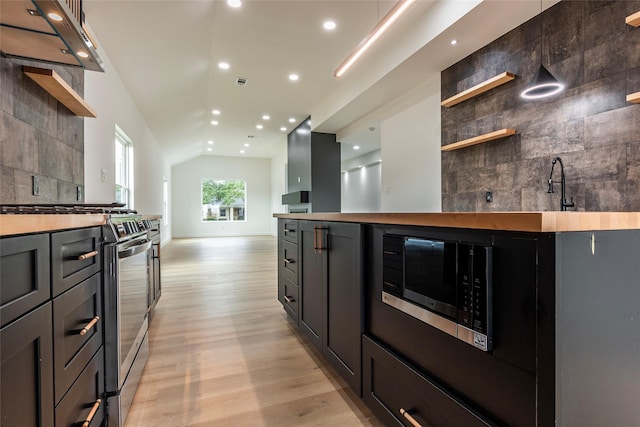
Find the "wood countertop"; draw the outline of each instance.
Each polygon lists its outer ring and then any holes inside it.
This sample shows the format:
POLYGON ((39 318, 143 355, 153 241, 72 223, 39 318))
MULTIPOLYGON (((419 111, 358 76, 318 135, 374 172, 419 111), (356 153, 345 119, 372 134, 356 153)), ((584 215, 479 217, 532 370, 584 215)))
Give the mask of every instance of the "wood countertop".
POLYGON ((351 222, 371 224, 408 225, 497 230, 539 232, 560 232, 585 231, 640 229, 640 212, 566 212, 546 211, 544 212, 484 212, 480 213, 466 212, 420 213, 343 213, 273 214, 277 218, 328 221, 351 222))
MULTIPOLYGON (((5 215, 0 215, 0 236, 5 236, 32 233, 56 231, 67 229, 80 228, 104 225, 109 215, 101 214, 7 214, 5 215)), ((156 219, 161 219, 162 215, 137 215, 141 218, 151 220, 156 219)))

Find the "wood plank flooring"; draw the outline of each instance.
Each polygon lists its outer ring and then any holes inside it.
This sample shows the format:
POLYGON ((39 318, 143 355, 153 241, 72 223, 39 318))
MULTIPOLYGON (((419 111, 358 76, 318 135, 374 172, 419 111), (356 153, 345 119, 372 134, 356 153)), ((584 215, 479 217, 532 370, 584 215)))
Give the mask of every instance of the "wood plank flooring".
POLYGON ((377 426, 381 425, 348 386, 321 358, 318 352, 295 331, 277 299, 277 283, 276 238, 269 236, 252 237, 189 239, 173 239, 162 251, 162 294, 150 326, 150 356, 126 423, 126 427, 149 426, 185 427, 190 426, 377 426))

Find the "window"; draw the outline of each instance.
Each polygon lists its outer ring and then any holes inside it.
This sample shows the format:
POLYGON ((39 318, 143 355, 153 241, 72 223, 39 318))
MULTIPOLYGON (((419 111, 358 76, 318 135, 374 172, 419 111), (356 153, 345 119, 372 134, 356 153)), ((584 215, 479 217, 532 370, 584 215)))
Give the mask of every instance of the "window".
POLYGON ((133 209, 133 146, 131 141, 125 133, 116 125, 115 142, 115 198, 116 202, 125 204, 128 209, 133 209))
POLYGON ((168 182, 166 178, 164 178, 163 183, 163 225, 168 225, 168 182))
POLYGON ((202 203, 201 210, 201 217, 202 221, 245 221, 246 217, 246 182, 242 180, 226 180, 202 179, 201 184, 202 203))

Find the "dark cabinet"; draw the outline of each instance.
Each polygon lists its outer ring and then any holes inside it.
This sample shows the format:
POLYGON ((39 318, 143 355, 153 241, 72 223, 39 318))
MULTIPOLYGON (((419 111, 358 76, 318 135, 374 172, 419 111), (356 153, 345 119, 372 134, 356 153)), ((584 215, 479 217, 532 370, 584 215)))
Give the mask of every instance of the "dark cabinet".
POLYGON ((278 222, 279 231, 278 248, 278 299, 282 304, 285 310, 296 325, 299 323, 299 271, 298 266, 299 262, 298 227, 298 221, 280 219, 278 222))
POLYGON ((0 271, 0 328, 15 319, 50 299, 49 248, 49 234, 42 235, 31 235, 6 238, 2 239, 1 244, 0 271))
MULTIPOLYGON (((306 191, 310 191, 311 212, 340 212, 341 201, 340 143, 336 142, 336 134, 312 132, 309 117, 288 135, 288 188, 289 194, 306 191)), ((296 203, 285 200, 285 203, 293 204, 306 203, 300 200, 296 203)))
POLYGON ((447 427, 483 427, 495 425, 490 421, 474 411, 438 384, 422 375, 402 361, 391 352, 367 337, 363 335, 363 400, 386 425, 417 425, 447 427))
POLYGON ((361 224, 308 221, 299 221, 298 226, 299 235, 300 307, 300 326, 303 332, 323 354, 334 368, 341 374, 356 392, 361 393, 361 369, 362 293, 361 224))
POLYGON ((100 240, 102 235, 100 227, 94 227, 60 232, 51 234, 51 255, 52 295, 56 296, 85 279, 100 271, 101 267, 100 240))
POLYGON ((0 370, 0 426, 39 427, 54 427, 54 405, 53 348, 51 326, 51 302, 42 306, 1 329, 0 330, 0 355, 1 359, 0 370))

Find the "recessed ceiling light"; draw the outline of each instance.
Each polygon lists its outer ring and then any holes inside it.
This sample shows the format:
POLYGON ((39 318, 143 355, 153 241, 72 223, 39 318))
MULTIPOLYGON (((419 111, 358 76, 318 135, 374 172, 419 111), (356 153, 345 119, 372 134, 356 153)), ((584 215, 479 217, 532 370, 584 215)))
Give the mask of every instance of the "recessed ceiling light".
POLYGON ((211 152, 212 150, 213 149, 209 147, 208 149, 207 147, 207 151, 211 152))
POLYGON ((212 114, 215 115, 219 115, 221 114, 220 110, 216 109, 214 109, 213 111, 212 109, 212 114))
POLYGON ((331 20, 328 20, 323 23, 323 28, 326 30, 333 30, 336 28, 336 24, 335 22, 331 20))
POLYGON ((293 73, 289 75, 289 80, 293 81, 297 81, 299 80, 299 76, 297 74, 293 73))
POLYGON ((262 119, 265 120, 269 120, 270 118, 270 116, 265 114, 265 115, 262 116, 262 119))
POLYGON ((63 21, 63 19, 59 14, 55 13, 48 13, 47 16, 53 20, 58 22, 63 21))
POLYGON ((251 145, 249 143, 245 143, 244 145, 245 147, 249 147, 251 145))
POLYGON ((450 44, 455 46, 456 44, 457 46, 458 41, 456 39, 452 39, 450 43, 450 44))
POLYGON ((289 118, 289 122, 292 123, 296 122, 295 121, 295 118, 289 118))
POLYGON ((263 125, 259 124, 255 126, 257 127, 255 128, 259 129, 263 129, 263 125))
POLYGON ((281 131, 285 131, 288 129, 285 127, 281 127, 280 129, 281 131))
POLYGON ((240 150, 240 153, 243 154, 245 153, 245 150, 240 150))
POLYGON ((237 8, 241 7, 242 3, 241 0, 227 0, 227 3, 230 7, 237 8))
POLYGON ((77 54, 79 57, 84 58, 88 58, 89 56, 86 52, 82 51, 78 51, 77 54))
POLYGON ((219 122, 215 120, 212 120, 211 123, 211 125, 216 126, 220 123, 219 122))
POLYGON ((230 65, 228 63, 224 62, 220 62, 218 65, 218 66, 220 69, 224 69, 225 70, 230 68, 230 65))
POLYGON ((356 145, 354 146, 353 147, 354 150, 359 150, 360 148, 360 146, 356 145))
POLYGON ((214 141, 213 140, 209 140, 208 143, 209 145, 213 145, 214 143, 214 141))

